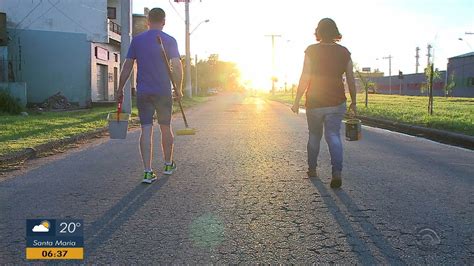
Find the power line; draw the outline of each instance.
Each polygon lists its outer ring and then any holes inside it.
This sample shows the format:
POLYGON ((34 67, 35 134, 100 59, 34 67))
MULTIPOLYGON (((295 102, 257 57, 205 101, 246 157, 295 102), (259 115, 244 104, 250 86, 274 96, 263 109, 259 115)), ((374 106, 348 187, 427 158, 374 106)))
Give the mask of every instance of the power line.
POLYGON ((175 7, 172 3, 171 0, 169 0, 169 3, 173 9, 180 19, 184 22, 185 20, 175 7))
POLYGON ((23 21, 35 10, 40 6, 43 0, 40 0, 38 4, 32 9, 29 11, 27 15, 25 15, 25 17, 15 26, 14 30, 16 30, 23 21))
POLYGON ((52 0, 48 0, 48 1, 53 7, 54 8, 62 14, 71 21, 87 32, 90 33, 91 33, 88 29, 83 26, 78 22, 76 21, 64 12, 59 8, 56 6, 61 2, 59 1, 54 4, 50 1, 52 0))

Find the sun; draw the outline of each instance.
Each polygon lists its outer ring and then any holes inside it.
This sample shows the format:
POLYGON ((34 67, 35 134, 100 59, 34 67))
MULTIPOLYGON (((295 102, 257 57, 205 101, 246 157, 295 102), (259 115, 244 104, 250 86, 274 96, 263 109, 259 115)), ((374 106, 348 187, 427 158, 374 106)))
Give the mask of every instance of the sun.
POLYGON ((41 224, 42 225, 46 228, 49 228, 50 227, 50 223, 49 222, 45 220, 46 221, 42 221, 41 224))

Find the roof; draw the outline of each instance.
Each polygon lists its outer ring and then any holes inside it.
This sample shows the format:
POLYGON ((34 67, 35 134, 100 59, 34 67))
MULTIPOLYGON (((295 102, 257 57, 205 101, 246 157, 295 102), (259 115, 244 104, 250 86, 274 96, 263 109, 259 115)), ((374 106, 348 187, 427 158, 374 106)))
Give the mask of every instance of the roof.
POLYGON ((469 52, 471 53, 468 53, 460 55, 454 57, 450 57, 449 59, 458 58, 462 58, 467 57, 474 56, 474 52, 469 52))

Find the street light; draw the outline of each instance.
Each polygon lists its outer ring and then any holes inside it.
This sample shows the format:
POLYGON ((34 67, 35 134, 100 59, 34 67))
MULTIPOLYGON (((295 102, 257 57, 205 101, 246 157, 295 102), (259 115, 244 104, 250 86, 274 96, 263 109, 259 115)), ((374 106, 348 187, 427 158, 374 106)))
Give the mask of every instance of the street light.
POLYGON ((199 23, 198 24, 189 34, 190 35, 203 23, 207 23, 211 20, 207 19, 205 20, 204 20, 199 23))
MULTIPOLYGON (((391 89, 391 59, 394 58, 390 55, 387 57, 382 57, 382 59, 388 59, 389 61, 389 94, 392 94, 391 89)), ((378 58, 377 59, 378 61, 378 58)))
POLYGON ((461 38, 458 38, 459 41, 463 41, 467 44, 471 51, 472 49, 472 47, 467 41, 460 37, 461 38))
MULTIPOLYGON (((195 54, 195 88, 195 95, 197 95, 198 91, 198 81, 197 64, 197 54, 195 54)), ((189 33, 189 39, 190 37, 190 36, 200 25, 204 23, 207 23, 211 20, 207 19, 202 21, 189 33)), ((189 65, 188 65, 185 67, 190 69, 190 63, 189 61, 189 65)))

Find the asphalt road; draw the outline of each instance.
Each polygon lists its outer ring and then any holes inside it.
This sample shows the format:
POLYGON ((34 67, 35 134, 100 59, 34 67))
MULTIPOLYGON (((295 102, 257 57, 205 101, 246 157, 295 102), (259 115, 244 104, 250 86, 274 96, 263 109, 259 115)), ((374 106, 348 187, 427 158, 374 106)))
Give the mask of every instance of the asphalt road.
MULTIPOLYGON (((327 147, 323 143, 320 158, 320 179, 305 180, 307 128, 304 114, 293 115, 287 106, 253 97, 238 95, 215 96, 207 103, 188 112, 190 124, 200 130, 195 136, 180 136, 176 138, 175 158, 179 170, 170 177, 161 176, 153 185, 140 184, 142 169, 137 146, 139 131, 130 132, 126 141, 101 139, 63 154, 33 161, 23 170, 9 173, 0 178, 0 263, 25 262, 25 219, 40 218, 75 218, 84 220, 86 263, 253 263, 350 263, 369 264, 380 263, 403 264, 474 264, 473 222, 474 218, 474 152, 384 130, 364 127, 362 140, 355 142, 344 141, 344 156, 343 187, 339 190, 329 189, 330 167, 327 147)), ((160 150, 156 147, 154 165, 159 170, 162 165, 160 150)), ((182 122, 178 117, 174 123, 176 128, 181 127, 182 122)))

